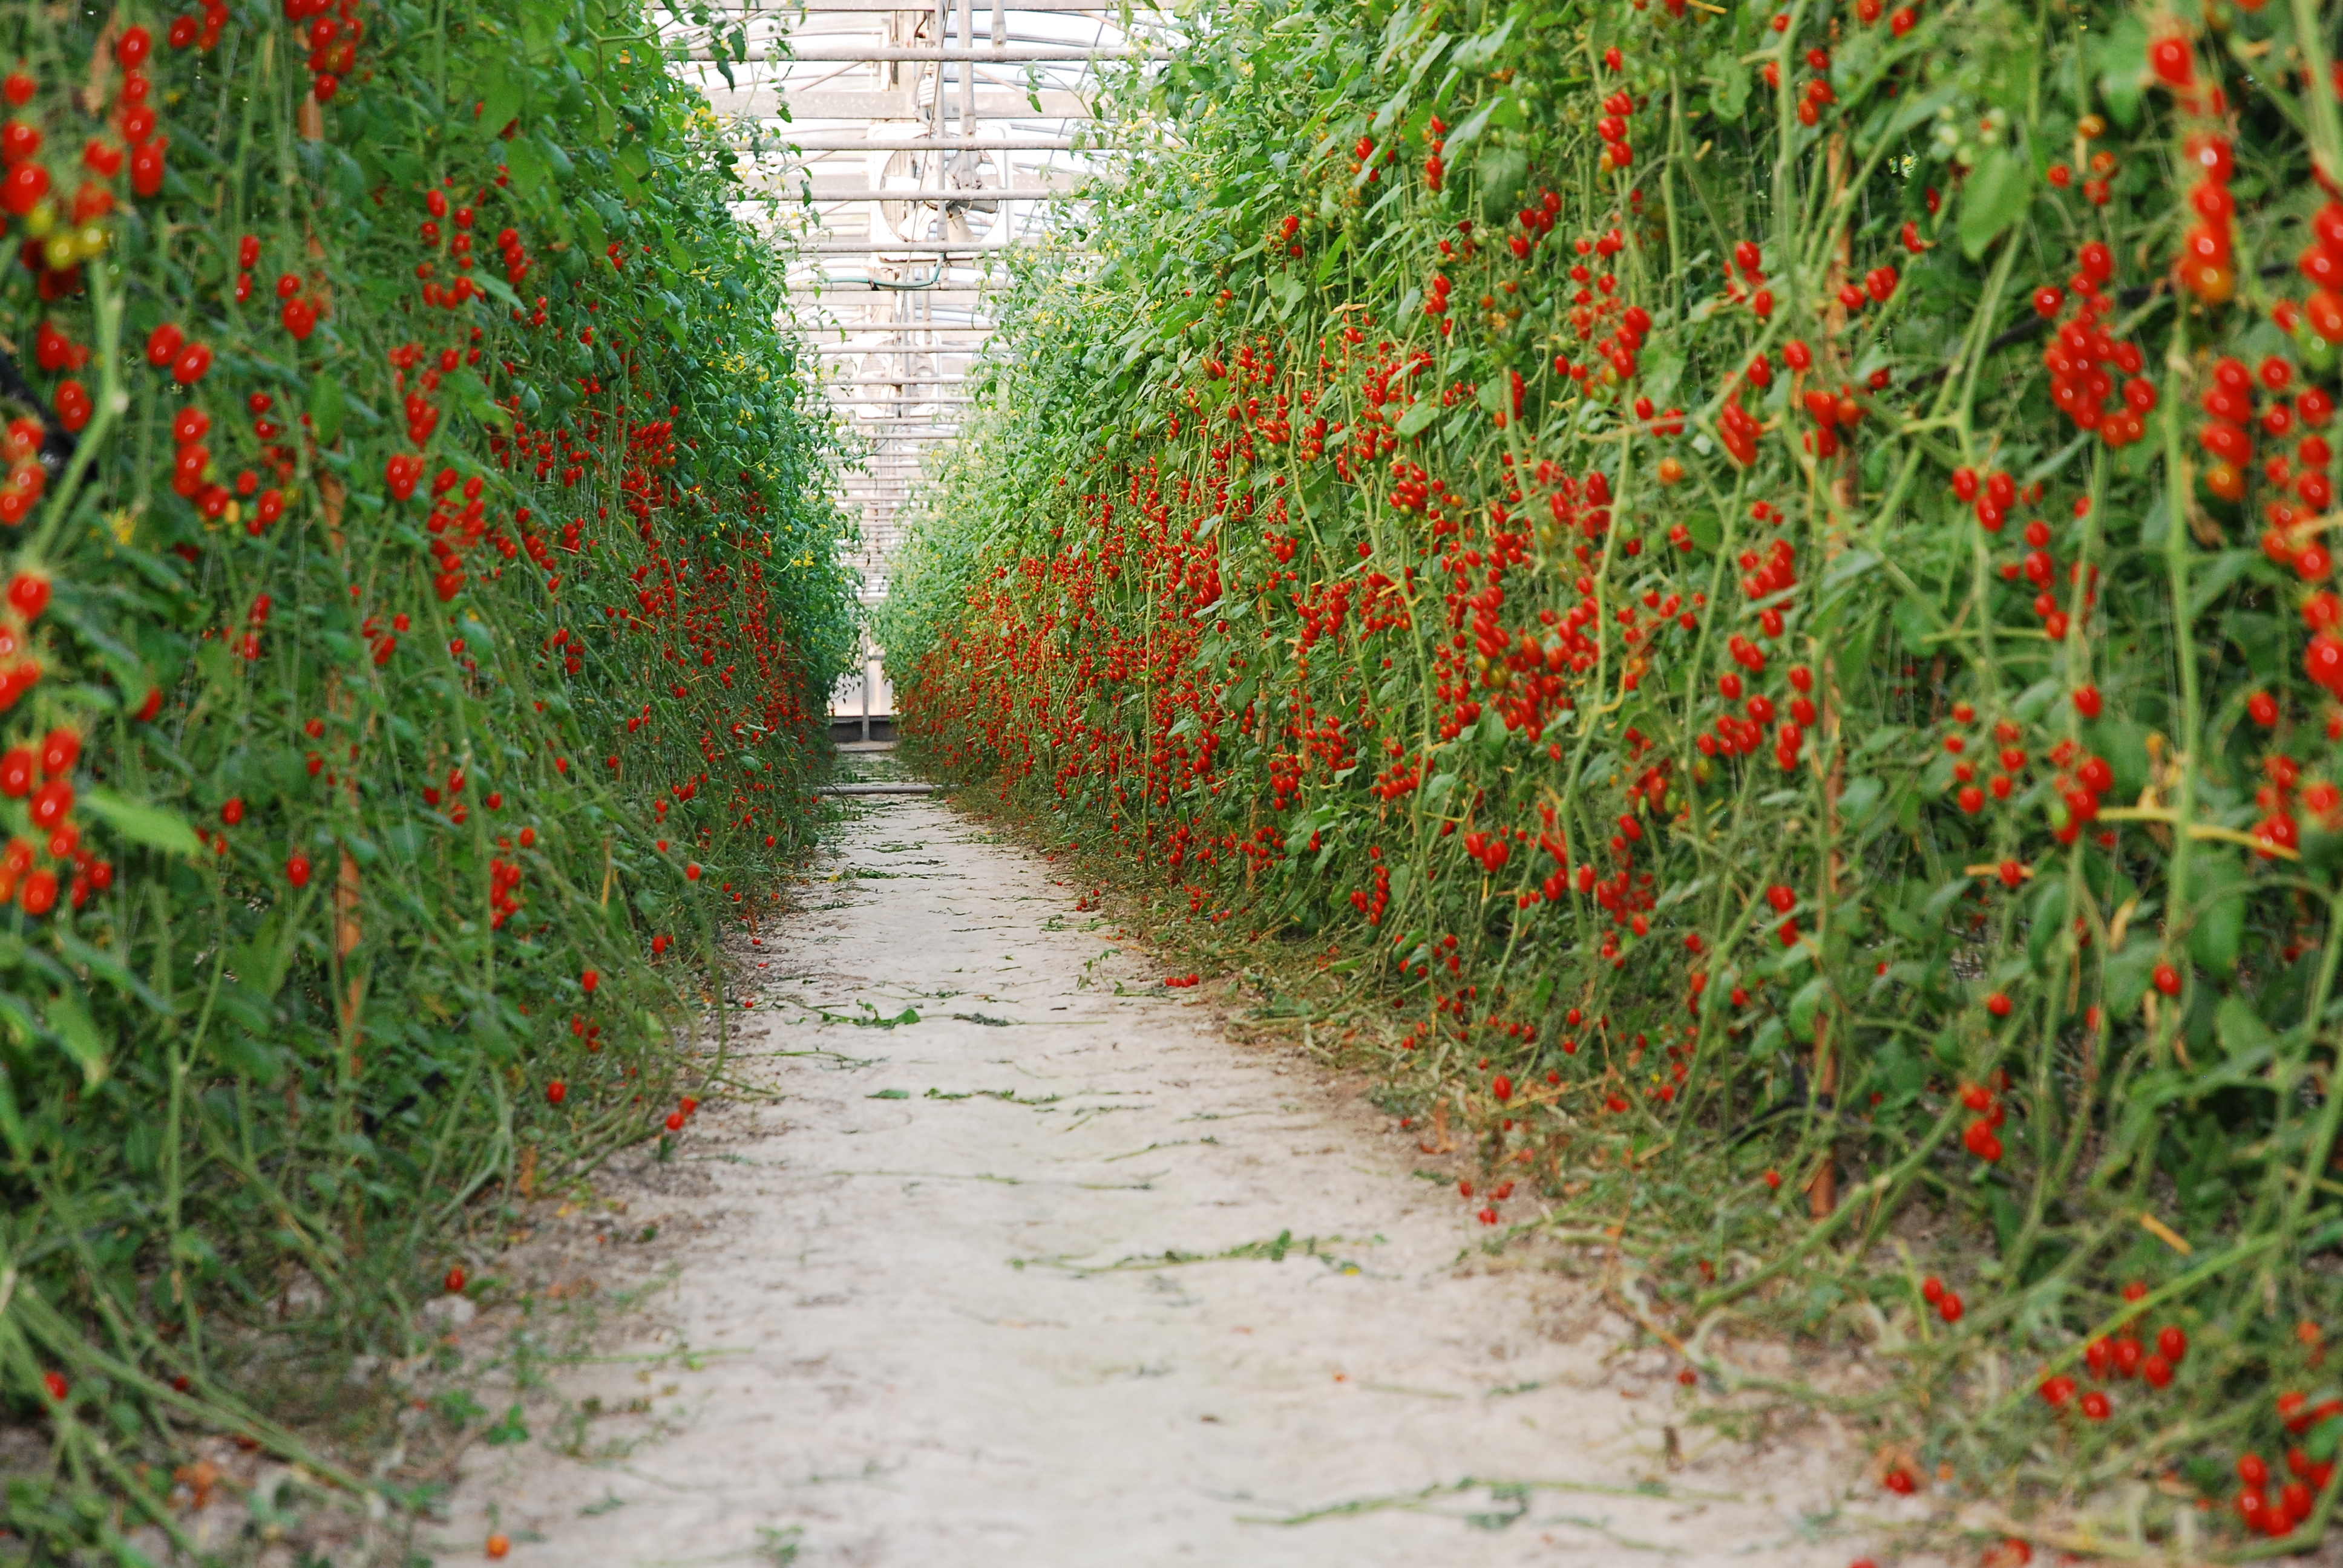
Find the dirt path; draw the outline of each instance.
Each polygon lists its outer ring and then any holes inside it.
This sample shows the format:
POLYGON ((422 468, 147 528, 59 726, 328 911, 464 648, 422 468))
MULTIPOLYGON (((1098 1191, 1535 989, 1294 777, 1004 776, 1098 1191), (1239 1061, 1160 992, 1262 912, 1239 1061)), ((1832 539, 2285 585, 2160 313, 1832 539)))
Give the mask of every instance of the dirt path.
POLYGON ((1843 1568, 1855 1552, 1821 1527, 1855 1462, 1807 1446, 1755 1457, 1682 1422, 1673 1363, 1621 1348, 1621 1326, 1577 1285, 1459 1262, 1481 1231, 1453 1188, 1416 1178, 1413 1140, 1292 1047, 1232 1044, 1203 1005, 1112 944, 1043 861, 991 839, 937 799, 874 802, 851 826, 796 918, 755 954, 766 989, 743 1024, 738 1070, 780 1096, 704 1111, 672 1162, 607 1173, 602 1203, 545 1223, 536 1256, 599 1272, 605 1292, 657 1250, 627 1244, 660 1223, 677 1274, 639 1312, 616 1319, 609 1357, 551 1375, 571 1419, 532 1414, 533 1442, 474 1449, 435 1556, 473 1563, 494 1522, 522 1564, 774 1563, 1092 1568, 1179 1563, 1256 1565, 1725 1562, 1843 1568), (822 1020, 898 1016, 913 1007, 920 1020, 887 1030, 822 1020), (1674 1422, 1688 1462, 1666 1462, 1674 1422))

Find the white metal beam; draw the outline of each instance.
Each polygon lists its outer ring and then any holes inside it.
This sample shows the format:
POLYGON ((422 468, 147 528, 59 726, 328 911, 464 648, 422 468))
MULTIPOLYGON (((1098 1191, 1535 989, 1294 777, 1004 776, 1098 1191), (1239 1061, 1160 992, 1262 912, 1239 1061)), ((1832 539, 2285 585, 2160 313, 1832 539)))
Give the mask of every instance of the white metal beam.
MULTIPOLYGON (((973 309, 997 297, 988 291, 963 287, 921 287, 901 281, 833 276, 821 281, 825 298, 832 295, 869 296, 878 297, 925 300, 941 309, 973 309)), ((858 302, 857 308, 868 308, 870 305, 858 302)))
MULTIPOLYGON (((1088 0, 1012 0, 1002 7, 1010 16, 1023 13, 1069 15, 1091 17, 1116 25, 1164 15, 1146 6, 1125 8, 1088 0)), ((932 12, 932 5, 904 5, 900 0, 801 0, 797 4, 777 7, 779 13, 795 12, 809 15, 890 15, 903 11, 932 12)))
MULTIPOLYGON (((783 114, 792 122, 820 120, 916 121, 923 117, 914 93, 909 90, 876 92, 850 91, 789 93, 771 87, 751 87, 736 92, 719 90, 708 94, 711 106, 719 116, 769 119, 783 114)), ((1051 87, 1031 95, 996 91, 977 94, 973 116, 980 120, 1086 120, 1092 117, 1089 106, 1078 94, 1051 87)))
POLYGON ((784 130, 774 132, 763 148, 749 147, 746 141, 735 138, 734 146, 775 154, 875 152, 996 152, 1099 150, 1105 146, 1102 139, 1011 131, 977 136, 934 136, 908 134, 890 134, 859 136, 835 132, 793 135, 784 130))
POLYGON ((1041 248, 1048 243, 1047 236, 1017 236, 1006 241, 979 240, 915 240, 893 239, 824 240, 809 243, 800 247, 808 253, 823 256, 885 256, 900 255, 931 256, 976 256, 1041 248))
POLYGON ((992 189, 989 188, 927 188, 912 190, 864 189, 849 191, 815 187, 810 199, 815 207, 839 204, 866 204, 884 202, 901 202, 920 204, 958 204, 1031 201, 1052 203, 1091 199, 1078 190, 1039 188, 992 189))
MULTIPOLYGON (((997 46, 925 47, 866 44, 795 45, 784 55, 749 53, 747 62, 753 65, 843 63, 995 64, 1091 63, 1170 59, 1172 53, 1168 49, 1141 45, 1103 45, 1024 44, 997 46)), ((696 62, 712 62, 718 57, 709 53, 695 51, 689 57, 696 62)))

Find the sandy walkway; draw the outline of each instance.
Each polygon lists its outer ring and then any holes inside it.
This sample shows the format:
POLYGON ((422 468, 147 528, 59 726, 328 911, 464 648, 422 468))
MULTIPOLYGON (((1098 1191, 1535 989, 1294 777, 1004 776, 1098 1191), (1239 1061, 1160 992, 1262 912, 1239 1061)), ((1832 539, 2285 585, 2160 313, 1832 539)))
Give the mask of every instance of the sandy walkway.
POLYGON ((1131 954, 1100 958, 1112 940, 1041 860, 993 842, 938 800, 875 803, 849 830, 833 864, 867 874, 804 890, 809 910, 768 940, 739 1070, 781 1098, 711 1107, 668 1166, 634 1160, 602 1183, 628 1211, 548 1219, 538 1244, 598 1272, 605 1293, 659 1251, 629 1245, 661 1218, 678 1280, 615 1327, 614 1356, 552 1373, 576 1419, 533 1416, 534 1442, 474 1448, 436 1557, 475 1563, 493 1515, 523 1564, 780 1563, 1042 1568, 1160 1564, 1488 1564, 1675 1561, 1843 1566, 1855 1553, 1815 1530, 1858 1461, 1738 1451, 1680 1424, 1689 1463, 1666 1465, 1664 1424, 1682 1422, 1673 1364, 1619 1348, 1618 1323, 1565 1282, 1456 1267, 1481 1231, 1453 1190, 1411 1175, 1422 1158, 1391 1121, 1289 1047, 1233 1044, 1214 1031, 1212 1013, 1131 954), (917 1024, 850 1028, 866 1010, 917 1024), (1380 1508, 1474 1477, 1485 1484, 1380 1508))

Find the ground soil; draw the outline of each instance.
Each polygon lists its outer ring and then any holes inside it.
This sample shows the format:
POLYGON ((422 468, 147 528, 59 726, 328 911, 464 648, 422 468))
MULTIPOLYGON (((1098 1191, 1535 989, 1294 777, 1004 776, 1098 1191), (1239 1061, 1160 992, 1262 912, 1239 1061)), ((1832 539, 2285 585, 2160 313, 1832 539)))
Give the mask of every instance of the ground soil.
POLYGON ((1704 1395, 1588 1282, 1482 1251, 1488 1232, 1411 1133, 1295 1041, 1228 1027, 1225 988, 1166 989, 1163 968, 1085 910, 1054 867, 932 796, 860 800, 828 855, 743 955, 750 1007, 728 998, 729 1091, 710 1100, 669 1154, 622 1158, 549 1211, 504 1265, 526 1304, 448 1325, 492 1411, 520 1402, 528 1440, 475 1444, 428 1550, 439 1563, 478 1562, 492 1529, 509 1535, 513 1564, 1062 1565, 1720 1563, 1843 1568, 1863 1547, 1848 1489, 1863 1493, 1864 1454, 1826 1426, 1802 1426, 1751 1448, 1693 1419, 1704 1395), (588 1355, 561 1355, 560 1313, 588 1333, 588 1355))

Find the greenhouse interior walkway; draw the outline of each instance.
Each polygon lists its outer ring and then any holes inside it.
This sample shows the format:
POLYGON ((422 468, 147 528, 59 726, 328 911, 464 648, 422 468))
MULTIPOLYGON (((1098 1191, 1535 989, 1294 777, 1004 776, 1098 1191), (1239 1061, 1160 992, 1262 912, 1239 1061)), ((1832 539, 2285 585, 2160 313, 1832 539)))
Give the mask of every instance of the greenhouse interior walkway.
MULTIPOLYGON (((704 1110, 665 1163, 640 1150, 599 1174, 595 1200, 549 1211, 510 1260, 548 1303, 599 1292, 593 1354, 532 1363, 524 1442, 474 1449, 439 1540, 438 1562, 476 1562, 491 1530, 507 1533, 518 1564, 666 1564, 755 1562, 913 1565, 1374 1564, 1706 1561, 1844 1567, 1854 1549, 1828 1479, 1852 1469, 1814 1429, 1755 1452, 1676 1420, 1676 1364, 1657 1350, 1636 1351, 1594 1288, 1485 1259, 1473 1206, 1425 1171, 1418 1141, 1290 1040, 1244 1044, 1219 1024, 1214 992, 1168 989, 1049 861, 1001 841, 937 795, 858 798, 844 832, 746 960, 758 983, 729 1059, 744 1091, 704 1110), (640 1305, 608 1310, 631 1283, 640 1305)), ((512 1339, 483 1318, 455 1335, 467 1354, 509 1377, 512 1339)), ((531 1329, 541 1349, 558 1338, 549 1305, 531 1329)))

